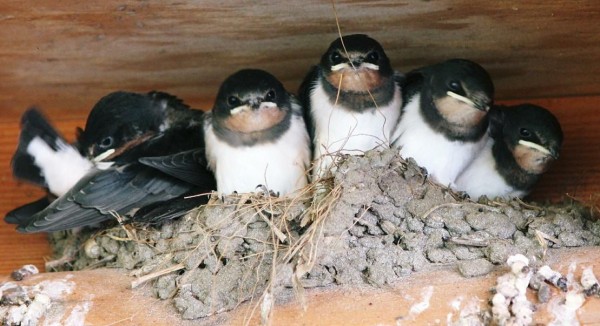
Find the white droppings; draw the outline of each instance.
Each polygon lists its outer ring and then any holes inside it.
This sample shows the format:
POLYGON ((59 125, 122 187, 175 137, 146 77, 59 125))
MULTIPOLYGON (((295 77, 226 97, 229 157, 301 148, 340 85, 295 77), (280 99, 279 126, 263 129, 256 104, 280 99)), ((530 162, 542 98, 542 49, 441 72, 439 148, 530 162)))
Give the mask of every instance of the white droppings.
POLYGON ((499 325, 531 325, 533 318, 533 313, 534 305, 526 298, 526 291, 533 274, 529 265, 529 260, 521 254, 508 257, 507 263, 510 267, 511 271, 508 273, 499 277, 497 281, 496 293, 492 299, 492 316, 495 323, 499 325))
POLYGON ((413 317, 420 314, 429 308, 431 298, 434 290, 433 286, 430 286, 423 288, 421 292, 421 301, 412 305, 409 311, 409 315, 413 316, 413 317))
POLYGON ((542 276, 543 276, 544 279, 565 292, 567 289, 567 279, 560 273, 551 269, 548 265, 544 265, 539 269, 537 273, 542 276))
POLYGON ((456 311, 460 310, 461 305, 464 298, 461 295, 450 302, 450 305, 454 311, 456 311))
POLYGON ((17 306, 12 306, 9 308, 7 313, 3 320, 3 324, 6 325, 21 325, 21 321, 22 322, 26 312, 28 308, 25 304, 17 306))
POLYGON ((75 287, 75 283, 63 279, 59 280, 49 280, 43 281, 34 286, 42 293, 48 296, 53 300, 62 299, 66 295, 71 294, 75 287))
POLYGON ((84 325, 87 314, 91 308, 93 304, 91 300, 87 300, 75 306, 71 311, 69 315, 63 325, 66 326, 75 326, 84 325))
POLYGON ((549 326, 570 325, 580 325, 576 312, 583 304, 585 301, 585 297, 583 293, 578 291, 569 291, 564 299, 560 297, 555 297, 549 302, 548 311, 553 314, 554 319, 549 324, 549 326))
POLYGON ((600 291, 600 285, 595 275, 594 274, 593 269, 590 265, 590 267, 584 268, 582 272, 581 280, 581 284, 586 295, 590 296, 598 294, 600 291))
POLYGON ((22 325, 37 325, 39 320, 46 312, 50 306, 51 302, 50 297, 42 293, 38 293, 34 298, 34 299, 31 303, 27 308, 27 310, 23 316, 22 325))
POLYGON ((463 300, 463 297, 455 298, 451 303, 451 305, 455 311, 460 311, 460 312, 456 321, 452 321, 453 313, 449 313, 447 316, 447 320, 446 324, 449 326, 482 326, 486 323, 482 320, 481 307, 481 300, 476 296, 466 301, 464 308, 460 309, 460 306, 463 300))

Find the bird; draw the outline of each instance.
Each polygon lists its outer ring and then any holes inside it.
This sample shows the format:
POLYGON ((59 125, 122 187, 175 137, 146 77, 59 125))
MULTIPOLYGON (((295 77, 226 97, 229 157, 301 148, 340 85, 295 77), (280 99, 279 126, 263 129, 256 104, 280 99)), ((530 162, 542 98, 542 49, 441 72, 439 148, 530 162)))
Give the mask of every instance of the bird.
POLYGON ((166 129, 177 120, 185 121, 188 110, 180 100, 168 94, 154 91, 147 94, 117 91, 102 97, 93 107, 87 119, 85 129, 77 128, 77 142, 71 145, 52 125, 38 108, 30 108, 22 116, 18 147, 11 161, 11 166, 14 177, 48 189, 51 194, 59 197, 67 191, 94 166, 107 167, 112 164, 109 159, 117 156, 154 135, 166 129), (180 116, 170 113, 170 111, 178 112, 180 116), (172 111, 166 108, 173 107, 172 111))
POLYGON ((296 98, 288 92, 277 78, 264 70, 256 69, 242 69, 227 77, 220 86, 213 108, 205 115, 204 130, 206 145, 206 156, 210 169, 215 173, 218 193, 222 196, 238 193, 247 193, 262 189, 279 196, 292 196, 307 184, 307 169, 310 163, 310 141, 304 121, 302 108, 296 98))
MULTIPOLYGON (((192 109, 177 98, 167 93, 153 92, 142 94, 123 92, 116 92, 103 97, 94 107, 88 117, 85 129, 79 131, 76 146, 82 155, 91 161, 101 155, 104 164, 95 164, 64 193, 42 210, 18 224, 17 230, 24 233, 59 231, 93 225, 117 217, 132 218, 139 210, 154 214, 155 209, 150 210, 146 207, 156 208, 159 202, 169 203, 195 190, 202 189, 211 190, 215 188, 214 176, 206 168, 206 162, 203 155, 204 147, 202 127, 202 111, 192 109), (203 154, 193 156, 204 161, 194 163, 200 169, 190 174, 190 180, 184 181, 164 173, 156 167, 140 162, 143 158, 162 158, 185 151, 191 151, 203 154)), ((185 214, 182 210, 171 211, 166 214, 162 209, 163 218, 171 218, 185 214)), ((138 216, 138 220, 150 219, 156 222, 156 216, 138 216)))
POLYGON ((340 154, 359 155, 369 150, 389 148, 391 133, 399 118, 402 100, 401 91, 398 81, 401 77, 400 73, 394 71, 389 59, 380 43, 374 39, 364 34, 353 34, 340 37, 333 41, 322 56, 319 64, 312 67, 302 83, 298 93, 305 111, 305 116, 312 141, 314 162, 313 179, 317 179, 333 171, 336 158, 340 154))
POLYGON ((38 108, 32 107, 25 111, 21 118, 21 130, 17 148, 11 160, 11 167, 13 175, 16 179, 30 183, 46 190, 46 195, 39 199, 16 208, 6 214, 5 221, 11 224, 24 224, 34 214, 44 209, 53 200, 67 192, 77 181, 91 169, 94 164, 93 161, 81 155, 79 149, 68 142, 54 127, 38 108))
POLYGON ((74 184, 93 166, 92 161, 81 155, 78 149, 67 141, 52 125, 39 109, 34 107, 25 111, 21 118, 21 130, 17 148, 11 160, 11 167, 14 177, 20 180, 25 181, 44 188, 48 188, 49 192, 57 196, 64 194, 74 184))
POLYGON ((526 103, 514 106, 495 106, 490 112, 490 132, 485 146, 482 151, 460 175, 456 182, 456 189, 467 193, 471 198, 476 199, 484 195, 491 199, 498 197, 510 198, 527 196, 541 176, 549 167, 551 163, 558 159, 563 140, 563 134, 559 121, 548 109, 532 104, 526 103))
POLYGON ((436 64, 416 69, 407 73, 401 83, 403 91, 403 101, 402 116, 392 136, 393 140, 392 146, 399 149, 402 157, 407 158, 412 157, 418 165, 426 169, 429 177, 443 186, 451 186, 456 178, 484 146, 488 127, 488 111, 493 102, 494 86, 489 73, 480 65, 472 61, 464 59, 451 59, 436 64))

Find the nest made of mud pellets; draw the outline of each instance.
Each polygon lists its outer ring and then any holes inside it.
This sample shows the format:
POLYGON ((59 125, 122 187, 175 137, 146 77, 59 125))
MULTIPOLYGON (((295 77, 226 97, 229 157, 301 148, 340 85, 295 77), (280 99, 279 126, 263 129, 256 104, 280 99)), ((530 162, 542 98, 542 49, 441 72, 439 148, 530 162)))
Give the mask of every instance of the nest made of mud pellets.
MULTIPOLYGON (((311 201, 308 194, 292 199, 281 199, 257 195, 230 197, 223 202, 217 199, 182 218, 159 226, 121 226, 101 231, 85 230, 78 235, 87 249, 79 252, 71 267, 77 269, 104 266, 128 269, 134 276, 160 275, 152 280, 154 292, 159 299, 172 300, 184 319, 194 319, 233 309, 241 302, 259 298, 267 292, 281 298, 300 288, 366 284, 377 286, 392 284, 408 274, 443 264, 455 264, 464 276, 476 276, 488 273, 494 264, 503 264, 510 255, 520 253, 541 261, 547 248, 600 245, 600 223, 592 218, 588 209, 577 203, 539 206, 515 200, 474 202, 428 181, 421 169, 412 161, 403 160, 396 150, 368 151, 364 157, 348 156, 343 159, 329 185, 329 192, 317 201, 311 201), (170 271, 162 276, 160 271, 170 271)), ((61 252, 70 235, 64 232, 51 235, 56 250, 61 252)))

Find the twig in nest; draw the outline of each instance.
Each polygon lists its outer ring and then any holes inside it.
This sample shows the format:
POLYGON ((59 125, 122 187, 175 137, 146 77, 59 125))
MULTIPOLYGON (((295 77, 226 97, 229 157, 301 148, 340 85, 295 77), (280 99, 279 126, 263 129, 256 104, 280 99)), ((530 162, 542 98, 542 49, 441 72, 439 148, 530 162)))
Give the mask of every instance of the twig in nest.
POLYGON ((543 251, 541 256, 545 257, 546 255, 548 247, 549 249, 548 242, 550 241, 558 245, 560 245, 560 240, 543 232, 538 230, 534 230, 535 232, 535 236, 543 251))
POLYGON ((84 268, 83 270, 90 270, 103 265, 115 259, 116 257, 116 255, 109 255, 96 262, 89 265, 84 268))
POLYGON ((541 211, 544 209, 540 207, 529 203, 524 202, 523 200, 517 197, 517 198, 514 199, 522 206, 528 209, 539 211, 541 211))
POLYGON ((144 276, 140 277, 135 280, 131 282, 131 288, 133 289, 146 282, 153 279, 170 273, 176 271, 186 268, 184 267, 186 266, 180 263, 175 265, 174 265, 163 270, 148 274, 144 276))
POLYGON ((450 243, 467 246, 480 247, 486 247, 489 245, 489 241, 486 239, 475 239, 459 238, 453 237, 448 240, 449 244, 450 243))
POLYGON ((270 219, 266 217, 262 211, 263 210, 257 209, 257 211, 259 215, 269 226, 275 235, 276 235, 280 242, 284 242, 287 240, 287 236, 277 227, 276 227, 270 219))

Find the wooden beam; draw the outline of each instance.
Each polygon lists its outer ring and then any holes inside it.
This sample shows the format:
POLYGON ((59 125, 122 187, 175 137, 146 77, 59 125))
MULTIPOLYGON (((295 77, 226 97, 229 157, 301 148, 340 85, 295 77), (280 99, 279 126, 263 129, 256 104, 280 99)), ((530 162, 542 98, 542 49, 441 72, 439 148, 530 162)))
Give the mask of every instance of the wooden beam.
MULTIPOLYGON (((271 325, 417 325, 444 323, 457 320, 461 312, 469 307, 487 309, 490 290, 496 283, 497 276, 507 272, 508 268, 503 266, 498 267, 488 276, 466 279, 460 276, 454 268, 442 266, 433 271, 413 273, 391 288, 379 289, 364 286, 351 289, 313 289, 306 292, 307 309, 303 310, 296 300, 292 299, 287 303, 275 306, 271 325), (413 308, 421 302, 424 308, 420 310, 413 308)), ((200 322, 212 324, 243 325, 260 325, 259 315, 250 313, 256 303, 245 303, 232 312, 194 321, 182 321, 170 302, 154 299, 149 285, 132 291, 130 285, 133 278, 127 276, 124 271, 102 269, 89 271, 38 274, 18 284, 33 285, 46 281, 70 282, 73 291, 52 305, 50 311, 55 317, 58 312, 64 322, 76 307, 87 305, 90 309, 84 315, 86 325, 196 325, 200 322)), ((572 277, 578 282, 583 268, 592 266, 600 277, 600 248, 590 248, 574 248, 550 250, 547 262, 555 269, 566 275, 571 264, 577 265, 572 277)), ((580 323, 584 325, 600 325, 600 298, 591 296, 577 312, 580 323)), ((554 319, 552 312, 547 309, 550 305, 541 304, 535 315, 535 323, 547 324, 554 319)), ((552 299, 559 301, 565 294, 553 289, 552 299)), ((535 293, 529 289, 530 300, 536 302, 535 293)))

